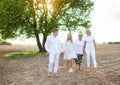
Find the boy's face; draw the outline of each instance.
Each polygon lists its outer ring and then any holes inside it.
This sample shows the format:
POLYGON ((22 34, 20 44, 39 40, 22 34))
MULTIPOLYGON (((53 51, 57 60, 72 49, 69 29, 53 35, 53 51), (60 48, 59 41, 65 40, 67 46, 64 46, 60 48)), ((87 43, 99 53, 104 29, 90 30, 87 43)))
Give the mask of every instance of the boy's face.
POLYGON ((59 31, 55 31, 54 34, 56 37, 58 35, 59 31))
POLYGON ((82 35, 79 35, 78 38, 80 40, 82 40, 82 35))

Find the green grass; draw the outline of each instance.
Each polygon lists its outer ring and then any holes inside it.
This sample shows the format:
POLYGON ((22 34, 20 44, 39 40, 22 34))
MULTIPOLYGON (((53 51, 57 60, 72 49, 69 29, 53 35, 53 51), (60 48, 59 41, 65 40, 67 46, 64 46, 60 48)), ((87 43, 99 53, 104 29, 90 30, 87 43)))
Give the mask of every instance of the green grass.
POLYGON ((11 45, 11 43, 4 41, 0 40, 0 45, 11 45))
POLYGON ((21 52, 16 52, 4 55, 3 57, 8 60, 17 59, 30 58, 38 56, 44 56, 42 57, 49 55, 45 52, 33 51, 23 51, 21 52))

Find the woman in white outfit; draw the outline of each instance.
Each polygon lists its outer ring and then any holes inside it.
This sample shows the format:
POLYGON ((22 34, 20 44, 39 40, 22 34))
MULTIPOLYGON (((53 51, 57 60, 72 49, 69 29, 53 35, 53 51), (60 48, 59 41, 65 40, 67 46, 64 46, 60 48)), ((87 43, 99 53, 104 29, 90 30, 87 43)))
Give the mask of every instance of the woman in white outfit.
POLYGON ((77 57, 75 52, 74 43, 73 45, 72 35, 70 33, 67 35, 67 39, 65 43, 64 44, 63 50, 64 54, 64 59, 66 60, 66 64, 68 69, 68 72, 71 72, 69 73, 73 72, 72 66, 73 58, 76 58, 77 57))
POLYGON ((93 35, 91 35, 91 31, 88 29, 87 31, 86 29, 86 34, 87 36, 85 38, 84 49, 86 53, 87 62, 88 72, 90 69, 90 55, 92 58, 93 63, 94 67, 94 70, 92 71, 96 72, 97 65, 96 58, 95 49, 96 51, 96 45, 95 40, 93 35))

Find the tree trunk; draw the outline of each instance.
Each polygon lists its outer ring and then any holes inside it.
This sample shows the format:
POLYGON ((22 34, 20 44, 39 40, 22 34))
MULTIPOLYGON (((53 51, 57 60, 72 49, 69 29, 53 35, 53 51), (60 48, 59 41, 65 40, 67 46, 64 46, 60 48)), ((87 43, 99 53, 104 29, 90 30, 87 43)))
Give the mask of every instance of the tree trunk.
POLYGON ((44 46, 47 38, 47 36, 43 34, 43 45, 42 43, 43 47, 43 50, 46 51, 44 46))
POLYGON ((36 38, 38 49, 39 47, 39 52, 42 52, 43 50, 43 48, 40 41, 39 35, 36 28, 36 22, 34 25, 34 33, 36 38))
POLYGON ((36 15, 35 11, 36 13, 36 9, 34 8, 34 4, 32 2, 32 10, 33 20, 33 24, 32 24, 34 32, 36 38, 38 49, 39 47, 39 52, 42 52, 43 50, 43 48, 40 41, 39 34, 37 28, 37 18, 35 17, 36 15))
POLYGON ((39 49, 39 52, 42 52, 43 50, 43 48, 40 42, 39 34, 35 32, 36 42, 37 40, 37 45, 39 49))

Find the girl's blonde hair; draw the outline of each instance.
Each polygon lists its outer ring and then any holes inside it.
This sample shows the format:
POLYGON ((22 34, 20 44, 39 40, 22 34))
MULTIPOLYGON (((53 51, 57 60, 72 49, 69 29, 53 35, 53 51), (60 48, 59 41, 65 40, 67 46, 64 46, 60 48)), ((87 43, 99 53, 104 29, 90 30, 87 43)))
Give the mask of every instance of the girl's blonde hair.
POLYGON ((73 44, 72 34, 70 33, 68 33, 67 37, 67 41, 69 41, 69 39, 73 44), (70 40, 69 38, 68 36, 70 36, 70 40))

